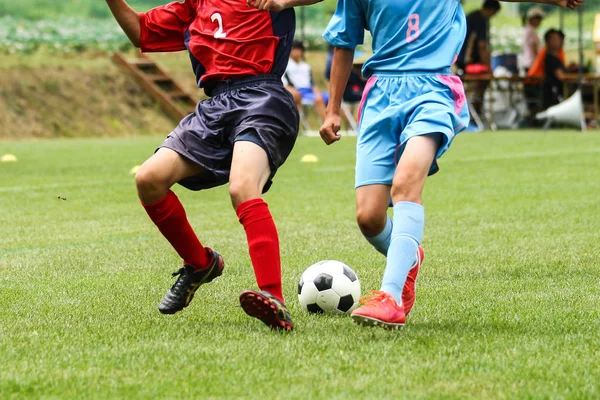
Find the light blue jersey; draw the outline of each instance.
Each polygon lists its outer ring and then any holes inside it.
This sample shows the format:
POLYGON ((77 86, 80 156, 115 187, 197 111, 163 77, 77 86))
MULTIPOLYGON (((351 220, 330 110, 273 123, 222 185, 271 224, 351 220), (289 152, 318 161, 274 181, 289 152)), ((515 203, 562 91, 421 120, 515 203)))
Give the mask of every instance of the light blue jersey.
POLYGON ((368 78, 374 74, 390 74, 417 71, 442 72, 447 70, 454 62, 464 42, 466 31, 466 18, 458 0, 338 0, 337 8, 323 36, 331 44, 336 47, 354 49, 358 45, 363 43, 365 29, 373 34, 373 56, 363 65, 363 75, 368 78))
MULTIPOLYGON (((365 28, 373 35, 373 56, 363 65, 363 74, 368 79, 359 108, 359 125, 355 182, 356 187, 375 184, 391 185, 397 164, 408 140, 412 137, 420 135, 442 134, 436 159, 442 156, 451 144, 455 135, 463 131, 469 122, 469 113, 463 86, 459 78, 451 74, 450 69, 462 47, 466 32, 466 19, 461 6, 457 0, 338 0, 337 9, 323 37, 335 47, 353 49, 363 42, 365 28)), ((439 168, 435 160, 429 174, 435 173, 439 168)))

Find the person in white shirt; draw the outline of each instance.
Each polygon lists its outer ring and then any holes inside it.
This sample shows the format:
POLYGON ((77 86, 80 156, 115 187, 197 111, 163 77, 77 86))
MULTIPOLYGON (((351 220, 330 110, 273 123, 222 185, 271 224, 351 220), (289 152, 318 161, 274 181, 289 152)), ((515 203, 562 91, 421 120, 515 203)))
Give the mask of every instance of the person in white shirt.
POLYGON ((322 121, 326 118, 326 106, 328 99, 327 93, 322 93, 314 83, 312 77, 312 71, 310 65, 304 61, 304 57, 305 47, 301 41, 294 41, 287 67, 282 79, 285 86, 295 98, 296 103, 300 108, 301 104, 297 100, 298 93, 302 100, 306 100, 310 103, 314 103, 315 108, 322 121))
POLYGON ((527 24, 523 33, 523 37, 522 44, 523 42, 522 55, 522 66, 526 72, 530 69, 540 49, 540 39, 537 33, 537 29, 540 25, 545 15, 544 11, 539 7, 531 7, 527 13, 527 24))

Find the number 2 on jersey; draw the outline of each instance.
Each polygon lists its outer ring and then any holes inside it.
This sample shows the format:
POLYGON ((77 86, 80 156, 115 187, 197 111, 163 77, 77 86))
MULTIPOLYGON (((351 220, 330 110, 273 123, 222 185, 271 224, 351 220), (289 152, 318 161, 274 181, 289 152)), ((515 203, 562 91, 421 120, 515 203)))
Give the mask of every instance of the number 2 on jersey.
POLYGON ((216 32, 214 34, 214 38, 218 39, 225 38, 227 34, 223 30, 223 22, 222 17, 220 13, 213 13, 211 17, 211 21, 214 22, 216 21, 218 24, 218 28, 216 32))
POLYGON ((420 31, 419 23, 420 21, 419 14, 414 13, 416 14, 411 14, 408 18, 407 43, 411 43, 419 37, 420 31))

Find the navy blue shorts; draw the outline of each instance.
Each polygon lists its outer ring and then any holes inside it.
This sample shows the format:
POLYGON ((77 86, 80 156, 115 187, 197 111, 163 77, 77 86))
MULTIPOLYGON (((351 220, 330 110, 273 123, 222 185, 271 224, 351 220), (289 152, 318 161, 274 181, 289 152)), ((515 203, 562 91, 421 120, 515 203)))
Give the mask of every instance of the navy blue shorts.
POLYGON ((298 111, 291 95, 283 86, 280 78, 275 75, 261 75, 240 80, 218 82, 206 91, 212 97, 198 103, 195 112, 185 117, 169 135, 159 148, 169 148, 194 163, 202 167, 209 172, 181 180, 179 184, 191 190, 200 190, 223 185, 229 181, 234 142, 242 140, 254 142, 265 150, 268 156, 271 169, 271 175, 262 192, 268 191, 277 170, 289 156, 298 135, 299 123, 298 111))

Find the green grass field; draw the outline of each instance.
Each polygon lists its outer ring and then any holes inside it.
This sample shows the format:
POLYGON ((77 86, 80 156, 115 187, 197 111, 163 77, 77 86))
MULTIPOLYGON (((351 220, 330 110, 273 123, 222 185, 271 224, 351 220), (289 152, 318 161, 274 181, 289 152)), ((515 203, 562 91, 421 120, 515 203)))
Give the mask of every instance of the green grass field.
POLYGON ((399 398, 546 398, 600 398, 600 196, 600 134, 524 131, 459 135, 450 152, 441 161, 442 172, 429 180, 425 195, 426 214, 425 261, 419 281, 417 302, 405 329, 393 332, 354 325, 349 318, 303 314, 295 296, 297 281, 306 266, 323 259, 338 259, 352 266, 361 277, 363 290, 377 289, 385 261, 361 237, 354 222, 353 171, 355 139, 348 137, 328 148, 317 138, 301 138, 267 197, 281 236, 285 291, 297 328, 290 335, 273 332, 244 314, 236 300, 240 291, 255 286, 243 232, 228 201, 226 187, 198 193, 176 188, 202 241, 223 253, 227 265, 223 277, 200 289, 191 306, 175 316, 160 316, 156 306, 173 281, 170 274, 179 268, 178 258, 145 215, 137 199, 130 169, 144 160, 161 141, 161 137, 43 141, 0 142, 0 154, 15 153, 18 163, 0 163, 0 398, 106 399, 111 398, 384 399, 399 398), (298 160, 308 152, 320 156, 319 164, 303 164, 298 160))

